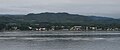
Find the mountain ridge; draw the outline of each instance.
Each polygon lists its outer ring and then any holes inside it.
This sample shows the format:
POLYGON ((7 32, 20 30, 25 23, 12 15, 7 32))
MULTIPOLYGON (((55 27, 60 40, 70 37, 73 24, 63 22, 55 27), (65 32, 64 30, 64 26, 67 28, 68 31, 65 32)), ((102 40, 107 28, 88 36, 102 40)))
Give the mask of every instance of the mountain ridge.
POLYGON ((17 22, 19 21, 20 22, 24 22, 22 23, 26 22, 30 23, 34 23, 39 22, 37 23, 42 22, 57 23, 72 23, 87 24, 120 24, 120 19, 109 18, 107 17, 94 16, 90 16, 75 14, 70 14, 65 12, 61 13, 56 13, 47 12, 43 13, 30 13, 26 15, 0 15, 1 19, 0 17, 0 22, 8 22, 6 21, 11 22, 19 23, 17 22), (8 19, 7 20, 7 21, 4 20, 8 19), (14 21, 9 21, 12 20, 14 21))

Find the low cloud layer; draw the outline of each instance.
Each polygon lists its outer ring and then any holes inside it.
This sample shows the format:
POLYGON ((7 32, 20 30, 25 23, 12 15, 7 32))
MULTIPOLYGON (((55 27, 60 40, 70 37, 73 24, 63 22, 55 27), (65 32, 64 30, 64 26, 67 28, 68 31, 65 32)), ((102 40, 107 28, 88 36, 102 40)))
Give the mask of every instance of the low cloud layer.
POLYGON ((119 16, 120 10, 119 11, 120 7, 120 0, 0 0, 0 14, 21 14, 34 13, 49 12, 65 12, 77 14, 90 15, 104 16, 116 18, 120 18, 119 16))

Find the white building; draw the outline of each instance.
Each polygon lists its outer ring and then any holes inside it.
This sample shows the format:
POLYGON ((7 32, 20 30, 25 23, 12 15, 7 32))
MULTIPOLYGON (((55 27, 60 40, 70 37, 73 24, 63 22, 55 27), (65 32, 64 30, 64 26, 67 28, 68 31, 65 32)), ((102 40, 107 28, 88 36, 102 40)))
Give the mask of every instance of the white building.
POLYGON ((78 31, 82 30, 82 28, 81 30, 82 26, 75 26, 73 27, 69 30, 78 31))

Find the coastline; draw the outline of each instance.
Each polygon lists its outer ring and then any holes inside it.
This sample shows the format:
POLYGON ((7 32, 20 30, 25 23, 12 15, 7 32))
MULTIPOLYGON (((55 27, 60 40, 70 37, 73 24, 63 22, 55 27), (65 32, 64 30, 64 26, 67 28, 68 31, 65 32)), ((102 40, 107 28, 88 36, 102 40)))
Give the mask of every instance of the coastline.
POLYGON ((120 31, 65 31, 60 30, 56 31, 0 31, 1 32, 73 32, 76 33, 74 32, 78 33, 76 32, 81 33, 120 33, 120 31))

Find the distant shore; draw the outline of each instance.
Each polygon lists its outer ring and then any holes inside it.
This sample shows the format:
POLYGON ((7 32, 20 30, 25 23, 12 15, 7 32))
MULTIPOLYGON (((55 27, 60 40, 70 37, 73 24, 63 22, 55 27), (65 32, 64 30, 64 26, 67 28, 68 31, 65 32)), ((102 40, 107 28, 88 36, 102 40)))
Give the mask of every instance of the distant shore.
POLYGON ((94 33, 96 32, 101 33, 106 33, 106 32, 110 33, 108 32, 113 33, 120 33, 120 31, 63 31, 59 30, 57 31, 0 31, 1 32, 80 32, 78 33, 82 32, 80 33, 85 32, 92 33, 93 32, 94 33))

